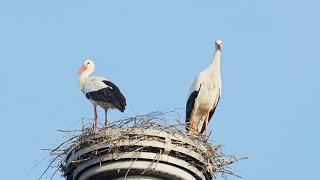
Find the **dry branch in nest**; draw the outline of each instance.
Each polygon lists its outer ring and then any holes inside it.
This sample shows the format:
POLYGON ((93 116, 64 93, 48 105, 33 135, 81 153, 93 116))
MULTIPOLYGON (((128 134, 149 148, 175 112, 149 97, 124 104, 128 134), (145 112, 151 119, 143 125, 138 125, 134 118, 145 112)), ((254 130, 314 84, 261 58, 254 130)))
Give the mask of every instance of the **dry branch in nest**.
MULTIPOLYGON (((48 167, 40 178, 42 178, 43 174, 47 173, 48 169, 53 167, 60 170, 69 180, 72 176, 72 172, 82 163, 97 157, 104 158, 111 154, 113 159, 116 160, 118 154, 124 153, 129 154, 135 154, 132 157, 132 163, 139 157, 139 153, 150 152, 157 154, 152 161, 153 164, 163 160, 162 156, 168 156, 180 159, 188 163, 200 171, 206 173, 206 179, 215 177, 219 174, 226 178, 226 174, 240 177, 231 170, 230 165, 244 158, 238 158, 233 155, 225 155, 222 151, 222 145, 215 145, 208 141, 209 137, 200 134, 194 135, 189 134, 185 129, 185 124, 180 121, 179 113, 173 111, 167 112, 159 111, 143 115, 139 115, 116 121, 112 123, 106 128, 102 128, 95 131, 91 128, 91 124, 83 125, 82 130, 62 131, 68 135, 68 139, 55 148, 50 150, 50 153, 53 158, 48 167)), ((148 172, 148 168, 152 168, 152 164, 150 164, 142 174, 148 172)), ((125 174, 125 176, 129 175, 130 167, 125 174)))

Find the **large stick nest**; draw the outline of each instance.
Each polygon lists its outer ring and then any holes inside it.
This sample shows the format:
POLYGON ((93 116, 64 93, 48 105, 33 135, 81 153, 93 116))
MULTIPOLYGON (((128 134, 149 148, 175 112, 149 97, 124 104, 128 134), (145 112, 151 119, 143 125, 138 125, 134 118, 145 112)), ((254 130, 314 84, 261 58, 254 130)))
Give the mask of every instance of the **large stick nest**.
POLYGON ((180 121, 180 117, 178 113, 173 111, 159 112, 158 111, 143 115, 139 115, 120 120, 110 123, 108 127, 95 130, 92 129, 92 123, 83 124, 81 130, 74 130, 60 131, 64 133, 68 136, 68 139, 55 148, 50 150, 50 154, 52 159, 48 167, 41 176, 40 180, 51 167, 56 169, 51 177, 52 178, 57 171, 60 170, 64 176, 69 176, 76 167, 83 162, 104 154, 108 154, 120 152, 153 152, 158 153, 161 155, 163 152, 152 149, 152 147, 146 145, 142 146, 138 142, 145 141, 157 141, 162 142, 166 140, 155 136, 146 136, 143 132, 151 129, 157 131, 166 133, 178 140, 171 140, 171 144, 173 143, 178 146, 191 150, 201 155, 204 160, 204 163, 200 163, 196 160, 179 153, 175 152, 172 156, 182 159, 201 170, 211 174, 211 176, 215 177, 219 174, 226 179, 226 175, 231 175, 239 177, 231 168, 230 165, 244 158, 238 158, 233 155, 227 155, 222 152, 222 145, 215 145, 210 141, 208 136, 197 134, 191 134, 186 131, 185 124, 180 121), (70 164, 72 164, 72 168, 66 163, 72 152, 76 152, 81 149, 101 144, 102 143, 113 144, 102 151, 97 151, 93 154, 79 157, 70 164), (140 145, 120 146, 118 143, 124 140, 128 140, 140 145), (188 140, 186 141, 179 141, 180 138, 188 140))

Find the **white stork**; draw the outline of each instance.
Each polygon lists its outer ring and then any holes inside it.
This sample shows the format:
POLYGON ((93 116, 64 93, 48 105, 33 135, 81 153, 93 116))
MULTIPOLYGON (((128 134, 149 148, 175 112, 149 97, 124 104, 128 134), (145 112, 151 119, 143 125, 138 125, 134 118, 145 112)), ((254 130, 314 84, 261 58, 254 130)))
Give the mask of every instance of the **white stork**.
POLYGON ((220 63, 221 50, 224 43, 220 40, 215 41, 215 52, 214 57, 212 62, 209 66, 199 73, 198 77, 194 81, 189 93, 189 96, 186 107, 186 118, 187 130, 192 133, 197 132, 201 134, 206 130, 208 126, 208 122, 209 122, 218 104, 220 98, 221 92, 221 86, 220 63))
POLYGON ((85 95, 87 99, 89 99, 93 105, 94 111, 94 129, 96 129, 98 116, 96 106, 97 108, 97 104, 105 110, 105 126, 108 126, 107 112, 109 108, 113 109, 117 109, 122 112, 124 112, 126 104, 126 100, 125 98, 116 85, 106 79, 102 77, 94 76, 89 76, 95 69, 95 63, 91 60, 85 60, 85 61, 78 71, 78 81, 80 89, 85 95))

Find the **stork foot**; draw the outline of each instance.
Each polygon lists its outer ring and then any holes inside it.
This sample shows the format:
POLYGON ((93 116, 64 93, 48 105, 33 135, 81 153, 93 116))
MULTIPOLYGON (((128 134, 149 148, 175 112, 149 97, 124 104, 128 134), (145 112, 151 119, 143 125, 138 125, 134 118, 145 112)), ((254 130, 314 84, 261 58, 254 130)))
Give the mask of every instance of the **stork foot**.
POLYGON ((96 105, 94 105, 94 119, 93 130, 95 131, 97 129, 98 117, 97 112, 96 105))
POLYGON ((206 142, 208 141, 208 136, 204 135, 201 135, 201 139, 200 137, 201 141, 206 142))
POLYGON ((108 109, 105 109, 105 127, 108 127, 108 122, 107 113, 108 109))
POLYGON ((93 128, 94 132, 97 128, 97 119, 94 119, 93 128))

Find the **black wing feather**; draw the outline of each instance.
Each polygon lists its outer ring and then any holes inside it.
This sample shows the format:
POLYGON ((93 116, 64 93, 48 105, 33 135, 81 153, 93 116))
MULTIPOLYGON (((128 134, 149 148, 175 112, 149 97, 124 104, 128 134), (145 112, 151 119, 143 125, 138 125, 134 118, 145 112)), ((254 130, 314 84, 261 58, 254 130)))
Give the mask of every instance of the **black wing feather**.
POLYGON ((195 101, 198 96, 198 94, 201 88, 201 84, 200 87, 198 91, 195 91, 191 93, 188 99, 186 106, 186 127, 187 131, 189 129, 189 125, 190 117, 194 107, 195 101))
POLYGON ((95 101, 105 102, 111 104, 121 111, 122 112, 124 112, 126 104, 126 100, 122 93, 121 93, 119 88, 116 85, 109 81, 106 80, 102 81, 102 82, 106 84, 108 87, 95 91, 94 91, 87 93, 86 92, 86 97, 95 101))

